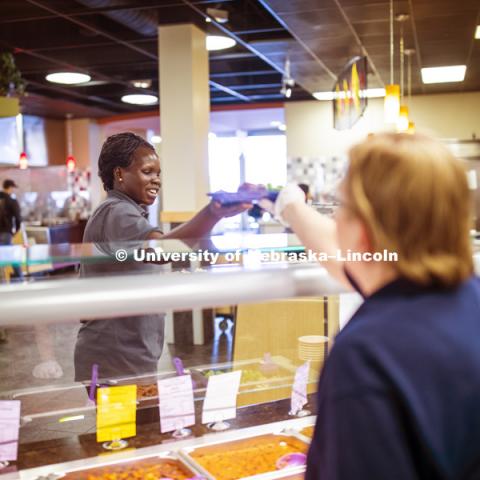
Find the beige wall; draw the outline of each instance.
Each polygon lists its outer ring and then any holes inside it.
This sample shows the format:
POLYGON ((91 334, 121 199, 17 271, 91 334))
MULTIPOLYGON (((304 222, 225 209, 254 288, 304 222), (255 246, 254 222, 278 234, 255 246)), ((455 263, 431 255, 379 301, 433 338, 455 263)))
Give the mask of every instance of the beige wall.
MULTIPOLYGON (((351 145, 371 132, 377 132, 384 129, 383 118, 383 99, 371 99, 364 115, 351 130, 343 131, 338 131, 333 128, 333 116, 331 102, 311 101, 285 103, 285 116, 287 128, 287 153, 289 157, 298 156, 316 157, 322 155, 333 156, 346 152, 351 145)), ((471 139, 473 134, 480 139, 480 92, 467 93, 430 95, 412 96, 411 109, 411 116, 418 130, 441 138, 471 139)))

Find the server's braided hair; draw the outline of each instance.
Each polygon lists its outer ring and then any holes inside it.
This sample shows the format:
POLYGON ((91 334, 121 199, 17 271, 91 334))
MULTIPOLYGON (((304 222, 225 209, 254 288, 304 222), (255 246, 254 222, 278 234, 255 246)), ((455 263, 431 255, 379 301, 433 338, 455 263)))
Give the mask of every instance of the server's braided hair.
POLYGON ((140 147, 144 147, 154 151, 153 146, 141 137, 131 132, 125 132, 109 136, 106 140, 103 145, 98 161, 98 174, 102 181, 105 191, 112 190, 114 182, 114 169, 118 167, 127 168, 132 162, 135 151, 140 147))

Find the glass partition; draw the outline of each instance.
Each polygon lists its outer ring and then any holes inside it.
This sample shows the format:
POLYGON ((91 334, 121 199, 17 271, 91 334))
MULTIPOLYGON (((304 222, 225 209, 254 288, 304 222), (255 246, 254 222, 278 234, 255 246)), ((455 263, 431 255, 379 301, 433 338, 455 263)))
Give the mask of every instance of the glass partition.
MULTIPOLYGON (((72 472, 103 463, 110 464, 115 457, 105 457, 105 446, 122 446, 121 439, 129 442, 121 457, 137 460, 151 452, 166 452, 180 458, 202 438, 227 427, 213 439, 237 440, 249 434, 261 435, 263 440, 273 433, 301 438, 299 431, 314 422, 316 382, 325 358, 331 348, 340 323, 340 287, 328 277, 322 268, 300 255, 304 249, 294 235, 229 235, 184 241, 168 240, 135 244, 38 245, 28 248, 18 246, 0 248, 0 265, 4 281, 0 288, 0 327, 2 331, 0 370, 0 398, 21 401, 20 430, 17 462, 11 462, 10 468, 22 470, 22 478, 54 478, 47 475, 68 473, 66 478, 87 478, 83 473, 74 477, 72 472), (188 426, 192 434, 176 443, 184 434, 181 428, 161 432, 162 403, 162 381, 190 374, 194 401, 194 423, 188 426), (102 438, 99 412, 105 410, 101 398, 108 392, 121 392, 116 387, 134 388, 134 430, 102 438), (212 415, 205 417, 207 385, 222 381, 222 374, 230 374, 239 381, 235 418, 212 415), (306 404, 290 415, 293 384, 299 367, 305 366, 308 360, 309 368, 305 382, 306 404), (12 266, 22 267, 23 279, 15 278, 12 266), (143 258, 147 253, 164 255, 143 258), (291 434, 294 425, 298 431, 291 434)), ((185 462, 193 468, 193 476, 211 477, 191 459, 185 462)), ((213 394, 213 412, 226 410, 214 405, 219 392, 213 394)))
MULTIPOLYGON (((11 467, 28 472, 21 478, 33 478, 88 468, 102 462, 110 463, 114 457, 105 457, 105 439, 99 435, 99 392, 134 391, 134 430, 112 439, 120 446, 125 439, 131 449, 120 458, 138 459, 142 456, 170 452, 188 457, 195 474, 205 473, 189 456, 192 448, 211 442, 238 441, 248 435, 291 434, 307 443, 314 420, 316 385, 323 364, 334 343, 335 335, 362 300, 347 293, 308 257, 294 235, 235 235, 185 241, 171 240, 138 244, 106 245, 64 245, 0 248, 0 258, 4 282, 0 287, 0 396, 2 400, 19 400, 21 405, 18 457, 11 467), (194 403, 194 422, 187 426, 193 433, 178 443, 175 437, 184 435, 181 428, 161 432, 162 394, 162 381, 179 378, 190 374, 194 403), (239 382, 235 418, 204 416, 207 388, 210 382, 221 382, 222 374, 231 374, 239 382), (291 414, 295 377, 307 363, 305 405, 291 414), (180 257, 144 259, 136 258, 142 253, 176 254, 180 257), (8 271, 13 265, 24 268, 24 279, 17 280, 8 271), (126 251, 126 258, 114 256, 120 248, 126 251), (229 426, 224 433, 212 433, 229 426), (44 470, 24 470, 41 466, 44 470)), ((228 390, 233 379, 223 386, 228 390)))

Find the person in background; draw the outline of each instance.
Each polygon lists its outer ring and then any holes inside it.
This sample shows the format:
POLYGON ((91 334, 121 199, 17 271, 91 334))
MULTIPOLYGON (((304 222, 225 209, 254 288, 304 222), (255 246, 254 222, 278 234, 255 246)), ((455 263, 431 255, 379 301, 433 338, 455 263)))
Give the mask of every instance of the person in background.
MULTIPOLYGON (((165 234, 149 223, 147 206, 155 203, 161 187, 159 159, 152 145, 133 133, 126 132, 108 137, 103 146, 98 161, 99 172, 107 197, 92 214, 86 226, 83 241, 96 244, 102 251, 109 251, 112 256, 117 248, 126 248, 125 242, 141 243, 147 240, 176 239, 188 240, 201 238, 208 235, 217 222, 225 217, 236 215, 249 208, 252 204, 239 204, 227 207, 215 202, 211 202, 186 223, 165 234)), ((79 381, 90 379, 92 364, 98 364, 100 377, 104 378, 155 373, 164 343, 164 314, 153 313, 148 315, 133 316, 104 320, 84 321, 79 331, 74 353, 75 379, 79 381)), ((113 263, 82 263, 80 273, 82 277, 117 274, 148 273, 158 273, 161 266, 150 263, 113 261, 113 263)))
POLYGON ((306 205, 303 192, 295 185, 287 186, 279 195, 274 205, 263 202, 277 217, 288 223, 308 249, 333 255, 332 260, 324 265, 333 277, 362 294, 365 300, 337 337, 320 376, 316 425, 307 460, 306 480, 327 480, 376 479, 402 480, 453 479, 480 479, 480 280, 475 276, 469 235, 470 215, 469 191, 463 166, 444 145, 425 136, 386 133, 372 136, 351 149, 349 168, 339 190, 340 203, 334 220, 321 215, 306 205), (336 250, 357 252, 363 255, 361 261, 335 260, 336 250), (368 261, 369 254, 385 251, 399 254, 397 260, 368 261))
POLYGON ((0 245, 11 245, 12 243, 13 235, 20 230, 21 220, 22 222, 18 201, 13 197, 14 189, 18 187, 14 181, 10 179, 6 179, 3 183, 3 189, 0 193, 0 245))
MULTIPOLYGON (((3 183, 3 189, 0 193, 0 246, 5 245, 12 245, 13 235, 20 229, 21 221, 20 207, 16 199, 11 195, 14 193, 14 189, 18 187, 14 181, 10 179, 6 179, 3 183)), ((23 277, 21 269, 18 265, 12 265, 13 272, 13 276, 19 280, 23 277)), ((7 333, 5 329, 1 328, 0 331, 0 342, 7 342, 7 333)))

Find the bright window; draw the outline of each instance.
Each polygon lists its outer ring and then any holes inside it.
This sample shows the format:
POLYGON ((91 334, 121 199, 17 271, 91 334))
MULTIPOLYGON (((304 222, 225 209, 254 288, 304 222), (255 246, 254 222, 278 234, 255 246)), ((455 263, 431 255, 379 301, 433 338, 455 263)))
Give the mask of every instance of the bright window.
POLYGON ((278 186, 286 184, 287 176, 286 139, 285 135, 263 135, 261 136, 249 136, 244 139, 243 145, 243 149, 245 157, 245 180, 250 183, 278 186))
POLYGON ((214 137, 209 139, 209 171, 210 191, 214 192, 220 190, 230 191, 232 192, 237 190, 240 183, 240 157, 241 153, 239 139, 236 137, 214 137))
MULTIPOLYGON (((286 184, 287 174, 286 139, 285 135, 253 135, 249 136, 209 137, 209 171, 210 191, 224 190, 232 192, 236 191, 242 182, 241 175, 242 153, 245 170, 245 181, 251 183, 277 186, 286 184)), ((215 232, 242 229, 241 216, 236 216, 224 219, 217 225, 215 232)))
POLYGON ((236 191, 241 182, 240 173, 241 156, 243 152, 245 163, 245 181, 250 183, 259 184, 285 185, 287 178, 286 139, 285 135, 259 135, 257 136, 235 137, 214 137, 209 140, 209 174, 211 191, 223 190, 228 191, 236 191))

